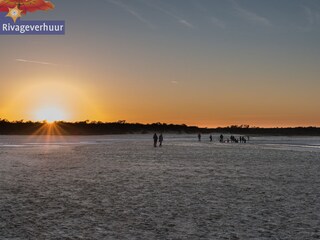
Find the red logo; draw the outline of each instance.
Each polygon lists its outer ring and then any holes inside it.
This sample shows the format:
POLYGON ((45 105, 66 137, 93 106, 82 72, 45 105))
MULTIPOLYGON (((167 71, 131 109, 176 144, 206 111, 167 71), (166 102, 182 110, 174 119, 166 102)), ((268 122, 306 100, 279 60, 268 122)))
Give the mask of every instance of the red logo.
POLYGON ((0 0, 0 12, 6 12, 8 13, 7 17, 11 17, 12 18, 14 22, 19 18, 21 17, 21 14, 26 14, 27 12, 44 11, 50 10, 54 9, 54 5, 49 1, 41 0, 0 0))

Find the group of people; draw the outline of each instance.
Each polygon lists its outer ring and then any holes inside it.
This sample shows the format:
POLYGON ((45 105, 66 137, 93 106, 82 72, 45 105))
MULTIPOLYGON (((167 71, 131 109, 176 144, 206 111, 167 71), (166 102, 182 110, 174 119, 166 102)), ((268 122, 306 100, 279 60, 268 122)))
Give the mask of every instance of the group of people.
MULTIPOLYGON (((226 140, 222 134, 221 133, 219 140, 220 143, 230 143, 228 142, 235 143, 247 143, 245 142, 249 141, 249 135, 247 138, 243 136, 241 136, 238 138, 234 137, 236 136, 231 135, 230 138, 226 138, 226 140)), ((213 137, 210 133, 209 139, 211 143, 213 141, 213 137)), ((198 135, 198 139, 199 143, 201 141, 201 137, 202 137, 200 133, 198 135)))
POLYGON ((235 143, 247 143, 245 142, 249 141, 249 135, 247 138, 243 136, 240 136, 239 139, 232 135, 231 134, 230 138, 224 139, 224 137, 221 133, 220 138, 220 143, 227 143, 225 142, 230 143, 228 142, 235 143))
MULTIPOLYGON (((234 137, 236 136, 231 135, 230 138, 227 138, 225 139, 224 135, 221 134, 219 138, 219 142, 222 143, 241 143, 245 143, 250 140, 248 135, 247 138, 243 136, 241 136, 238 138, 234 137)), ((163 139, 163 135, 162 133, 158 136, 155 132, 153 136, 154 143, 154 147, 157 147, 159 141, 159 147, 162 147, 163 139)), ((209 139, 211 143, 213 141, 213 137, 210 133, 209 139)), ((198 135, 198 141, 200 142, 202 137, 200 133, 198 135)))
POLYGON ((154 143, 154 147, 158 147, 157 146, 159 140, 159 147, 162 147, 163 137, 162 132, 159 136, 158 138, 158 135, 155 133, 153 137, 154 143))

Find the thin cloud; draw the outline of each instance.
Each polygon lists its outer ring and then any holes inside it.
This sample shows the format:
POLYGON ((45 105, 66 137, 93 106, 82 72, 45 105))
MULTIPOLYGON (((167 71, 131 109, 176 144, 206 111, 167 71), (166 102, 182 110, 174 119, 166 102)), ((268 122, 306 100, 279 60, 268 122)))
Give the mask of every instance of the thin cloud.
POLYGON ((128 5, 123 3, 123 2, 116 0, 105 0, 119 7, 125 11, 130 14, 141 22, 145 24, 149 27, 154 29, 156 27, 148 21, 148 20, 141 16, 138 12, 133 9, 128 5))
POLYGON ((222 21, 219 19, 215 17, 210 17, 210 22, 214 25, 220 28, 224 29, 226 28, 226 24, 222 21))
POLYGON ((172 84, 178 84, 180 82, 176 81, 171 81, 172 84))
POLYGON ((254 24, 266 26, 270 26, 272 25, 270 21, 266 18, 261 16, 256 13, 242 7, 234 0, 231 0, 231 4, 232 3, 234 8, 239 16, 254 24))
POLYGON ((192 29, 196 27, 192 24, 192 23, 185 19, 175 14, 174 14, 170 11, 168 11, 168 10, 158 6, 159 5, 152 4, 148 1, 141 0, 145 3, 145 4, 157 10, 170 17, 174 19, 179 23, 182 25, 186 26, 184 27, 192 28, 192 29))
MULTIPOLYGON (((223 29, 227 28, 226 27, 226 23, 218 18, 214 16, 210 16, 205 18, 216 27, 223 29)), ((208 12, 208 8, 207 8, 198 1, 192 1, 192 3, 196 9, 197 9, 201 12, 207 15, 211 13, 208 12)))
POLYGON ((311 25, 315 25, 319 23, 320 23, 320 13, 312 10, 309 8, 304 6, 303 8, 308 22, 311 25))
POLYGON ((57 64, 48 62, 36 61, 32 60, 20 59, 15 59, 15 61, 26 63, 39 64, 44 65, 48 65, 57 66, 57 64))
POLYGON ((177 21, 183 25, 185 25, 185 26, 190 28, 194 28, 194 26, 189 22, 183 19, 180 19, 177 21))

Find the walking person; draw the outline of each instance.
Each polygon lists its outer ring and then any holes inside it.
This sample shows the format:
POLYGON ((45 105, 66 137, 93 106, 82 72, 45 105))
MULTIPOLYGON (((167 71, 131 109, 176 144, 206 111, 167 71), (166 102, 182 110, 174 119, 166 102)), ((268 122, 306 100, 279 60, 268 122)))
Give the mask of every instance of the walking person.
POLYGON ((162 132, 159 137, 159 147, 162 147, 163 137, 162 132))
POLYGON ((201 134, 199 132, 198 136, 198 140, 200 143, 201 139, 201 134))
POLYGON ((210 140, 211 143, 213 140, 213 138, 211 134, 209 138, 210 140))
POLYGON ((157 147, 158 137, 156 133, 153 135, 154 145, 154 147, 157 147))

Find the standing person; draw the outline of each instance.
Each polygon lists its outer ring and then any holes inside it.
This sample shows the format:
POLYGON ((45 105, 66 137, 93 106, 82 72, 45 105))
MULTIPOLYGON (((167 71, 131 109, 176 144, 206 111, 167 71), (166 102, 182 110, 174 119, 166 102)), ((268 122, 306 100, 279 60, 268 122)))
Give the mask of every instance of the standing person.
POLYGON ((159 137, 159 146, 162 147, 163 137, 162 132, 159 137))
POLYGON ((224 139, 224 137, 221 133, 220 138, 220 143, 223 143, 224 139))
POLYGON ((201 140, 201 134, 199 132, 198 137, 199 143, 201 140))
POLYGON ((210 137, 210 142, 214 141, 213 140, 213 138, 211 134, 210 136, 209 139, 210 137))
POLYGON ((154 145, 154 147, 157 147, 158 137, 156 133, 153 135, 154 145))

